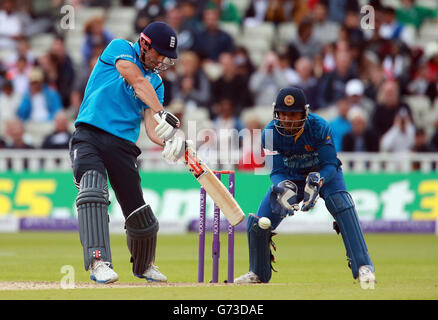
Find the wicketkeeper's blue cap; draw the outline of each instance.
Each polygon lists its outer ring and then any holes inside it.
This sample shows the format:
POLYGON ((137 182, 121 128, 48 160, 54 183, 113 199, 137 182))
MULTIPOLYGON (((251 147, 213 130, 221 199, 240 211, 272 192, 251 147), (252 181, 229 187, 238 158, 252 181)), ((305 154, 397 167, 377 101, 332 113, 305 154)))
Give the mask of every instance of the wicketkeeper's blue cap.
POLYGON ((288 87, 280 90, 273 105, 274 105, 274 111, 281 112, 301 112, 306 110, 307 101, 305 95, 302 89, 295 87, 288 87))

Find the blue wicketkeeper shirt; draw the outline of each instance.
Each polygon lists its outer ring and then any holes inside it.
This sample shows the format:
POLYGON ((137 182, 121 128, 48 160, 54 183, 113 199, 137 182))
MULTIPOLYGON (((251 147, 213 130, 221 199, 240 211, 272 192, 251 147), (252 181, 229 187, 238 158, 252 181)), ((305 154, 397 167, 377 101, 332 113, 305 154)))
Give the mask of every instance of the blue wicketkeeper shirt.
POLYGON ((137 97, 133 88, 120 74, 116 68, 115 64, 120 59, 127 60, 137 65, 145 77, 155 89, 159 100, 162 105, 164 97, 164 88, 161 77, 157 74, 151 71, 145 70, 140 60, 140 48, 138 43, 134 44, 128 41, 121 39, 116 39, 111 42, 103 52, 95 66, 89 78, 85 91, 84 96, 75 125, 76 126, 81 123, 86 123, 101 129, 123 139, 136 143, 139 136, 142 117, 144 109, 149 108, 141 99, 137 97))

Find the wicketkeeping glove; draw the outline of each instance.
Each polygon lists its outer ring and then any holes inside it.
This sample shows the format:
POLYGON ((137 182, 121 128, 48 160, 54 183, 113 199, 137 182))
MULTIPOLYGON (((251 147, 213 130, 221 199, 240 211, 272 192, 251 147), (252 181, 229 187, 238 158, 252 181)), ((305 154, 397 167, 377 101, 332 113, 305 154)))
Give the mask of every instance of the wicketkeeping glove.
POLYGON ((293 215, 295 211, 299 209, 297 198, 297 194, 298 190, 296 184, 289 180, 285 180, 280 182, 277 186, 272 186, 271 188, 270 201, 272 212, 279 215, 283 218, 289 215, 293 215))
POLYGON ((304 195, 303 204, 301 208, 301 211, 307 211, 313 208, 315 205, 319 197, 319 191, 322 185, 323 185, 324 179, 320 177, 320 173, 318 172, 313 172, 309 173, 306 179, 306 183, 304 191, 304 195))
POLYGON ((160 111, 153 116, 158 123, 157 127, 156 125, 155 131, 159 137, 165 141, 166 141, 172 138, 180 126, 180 122, 178 118, 171 113, 169 112, 164 111, 160 111))

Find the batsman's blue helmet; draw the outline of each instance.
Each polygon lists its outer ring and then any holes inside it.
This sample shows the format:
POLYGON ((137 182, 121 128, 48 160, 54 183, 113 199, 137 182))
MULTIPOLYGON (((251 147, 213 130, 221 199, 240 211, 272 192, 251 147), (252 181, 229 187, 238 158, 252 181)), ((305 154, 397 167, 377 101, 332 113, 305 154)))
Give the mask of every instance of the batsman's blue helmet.
POLYGON ((151 47, 156 50, 159 54, 172 59, 177 59, 177 37, 175 31, 167 24, 163 22, 154 22, 146 26, 140 36, 140 44, 142 47, 146 46, 151 47))

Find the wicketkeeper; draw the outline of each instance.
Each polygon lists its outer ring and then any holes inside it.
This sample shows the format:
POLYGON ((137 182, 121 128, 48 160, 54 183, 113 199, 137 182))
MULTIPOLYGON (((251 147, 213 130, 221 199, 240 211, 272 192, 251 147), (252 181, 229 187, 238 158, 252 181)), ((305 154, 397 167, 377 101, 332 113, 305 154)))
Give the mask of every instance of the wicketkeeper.
POLYGON ((295 211, 300 210, 306 212, 313 208, 320 195, 325 201, 325 205, 335 221, 334 227, 337 232, 341 234, 348 257, 348 265, 351 269, 354 278, 364 283, 375 283, 374 266, 370 257, 358 219, 353 200, 346 188, 340 162, 337 157, 330 128, 327 122, 318 116, 309 112, 309 106, 306 101, 306 97, 301 89, 292 87, 280 90, 274 103, 274 118, 263 131, 262 142, 266 157, 267 164, 271 166, 271 176, 272 185, 261 202, 257 214, 249 216, 247 226, 249 249, 249 272, 235 280, 236 283, 246 283, 269 282, 271 278, 271 262, 272 254, 270 248, 272 233, 286 216, 293 215, 295 211), (271 227, 259 226, 258 219, 266 216, 271 222, 271 227), (301 209, 299 204, 302 200, 301 209))
POLYGON ((158 222, 150 206, 145 204, 140 183, 140 178, 136 161, 141 152, 136 143, 139 136, 141 122, 143 118, 148 137, 159 146, 164 146, 167 157, 178 157, 183 150, 184 140, 173 136, 180 123, 176 117, 163 109, 164 85, 158 73, 171 67, 177 57, 177 38, 174 30, 165 23, 157 22, 148 25, 141 34, 137 42, 132 43, 122 39, 113 40, 102 53, 89 78, 82 103, 75 124, 76 129, 70 142, 70 155, 73 166, 74 181, 79 191, 76 200, 78 216, 80 239, 83 248, 84 266, 91 274, 90 278, 99 283, 110 283, 118 280, 118 275, 113 269, 110 246, 108 208, 109 204, 107 178, 111 184, 124 215, 127 243, 131 256, 134 276, 151 281, 168 281, 153 263, 156 252, 158 222), (160 115, 158 124, 154 119, 155 114, 160 115))

